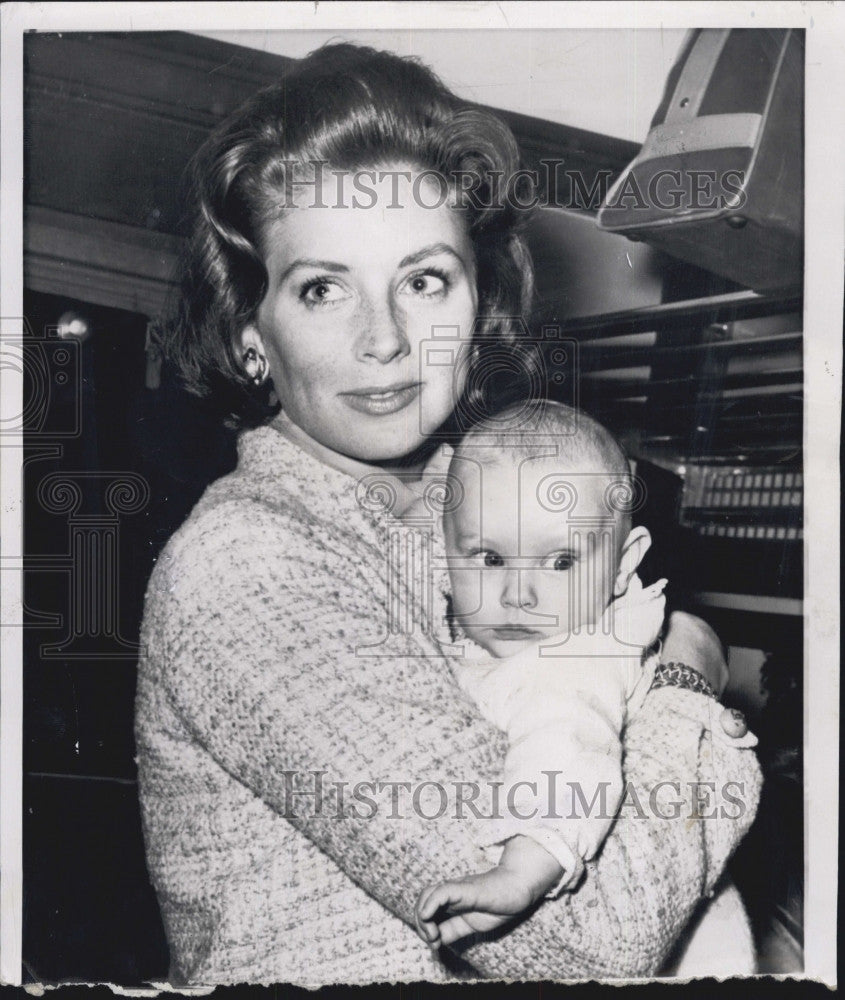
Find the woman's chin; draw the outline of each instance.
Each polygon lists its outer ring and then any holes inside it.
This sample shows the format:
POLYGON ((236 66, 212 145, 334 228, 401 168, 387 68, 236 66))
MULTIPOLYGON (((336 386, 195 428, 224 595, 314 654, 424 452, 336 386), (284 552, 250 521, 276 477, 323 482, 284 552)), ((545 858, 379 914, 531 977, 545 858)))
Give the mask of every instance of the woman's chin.
POLYGON ((417 464, 423 453, 430 451, 431 447, 426 437, 418 434, 414 436, 391 437, 387 436, 382 439, 359 440, 348 443, 348 448, 343 453, 356 461, 379 467, 412 467, 417 464))
POLYGON ((421 420, 417 413, 412 420, 396 421, 360 429, 360 433, 346 439, 339 449, 345 454, 362 462, 382 466, 413 466, 422 461, 442 442, 437 432, 444 422, 421 420))

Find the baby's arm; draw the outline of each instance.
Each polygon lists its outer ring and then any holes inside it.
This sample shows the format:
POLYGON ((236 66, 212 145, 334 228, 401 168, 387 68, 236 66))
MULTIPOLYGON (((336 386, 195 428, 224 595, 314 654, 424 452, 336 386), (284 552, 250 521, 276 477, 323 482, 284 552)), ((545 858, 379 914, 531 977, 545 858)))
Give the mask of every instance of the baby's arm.
POLYGON ((625 721, 627 700, 642 678, 641 646, 654 640, 664 616, 663 582, 639 596, 637 614, 615 622, 608 618, 597 633, 569 634, 564 642, 530 646, 509 658, 460 673, 461 683, 489 719, 508 733, 509 748, 505 764, 503 796, 507 803, 506 816, 489 822, 483 846, 504 845, 498 865, 489 871, 446 882, 424 891, 418 899, 416 913, 418 931, 430 945, 447 944, 473 933, 495 930, 551 893, 576 887, 586 862, 597 853, 612 824, 622 795, 621 732, 625 721))
POLYGON ((439 884, 422 892, 417 900, 416 921, 420 936, 431 946, 449 945, 472 934, 489 932, 499 928, 540 901, 561 877, 562 869, 551 853, 529 838, 518 835, 506 842, 499 864, 488 871, 439 884))
POLYGON ((625 719, 629 665, 623 657, 588 657, 573 643, 566 656, 542 657, 534 650, 525 650, 504 662, 496 699, 488 699, 489 708, 499 709, 488 717, 507 732, 509 745, 505 762, 500 817, 485 824, 483 847, 493 848, 520 834, 532 838, 556 858, 562 870, 557 889, 572 889, 580 879, 584 863, 596 854, 615 817, 622 794, 621 734, 625 719))
POLYGON ((639 702, 650 682, 650 671, 643 668, 642 652, 656 640, 664 618, 664 580, 644 590, 636 577, 629 593, 612 604, 596 630, 574 632, 559 641, 544 641, 500 662, 489 685, 493 696, 484 698, 488 717, 507 732, 509 744, 504 777, 511 794, 505 819, 489 824, 487 846, 503 842, 512 835, 526 834, 556 857, 563 871, 556 890, 575 888, 582 874, 584 862, 595 856, 611 827, 623 794, 621 736, 628 710, 639 702))
POLYGON ((471 934, 496 930, 531 908, 553 890, 574 888, 583 870, 583 861, 592 857, 604 839, 616 813, 622 789, 620 733, 624 716, 624 664, 618 660, 585 662, 582 657, 541 658, 537 647, 502 661, 481 682, 486 692, 474 692, 488 717, 507 732, 511 746, 506 757, 502 799, 503 815, 488 822, 480 843, 487 847, 503 846, 498 865, 488 871, 445 882, 423 891, 417 901, 416 918, 419 935, 432 946, 448 945, 471 934), (580 791, 577 815, 571 785, 580 791))

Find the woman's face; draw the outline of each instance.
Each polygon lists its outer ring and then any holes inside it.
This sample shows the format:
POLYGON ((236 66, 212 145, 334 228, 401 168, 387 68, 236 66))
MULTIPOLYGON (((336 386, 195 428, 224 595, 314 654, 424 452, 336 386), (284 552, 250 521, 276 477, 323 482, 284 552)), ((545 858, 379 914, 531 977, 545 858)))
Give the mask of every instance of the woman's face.
POLYGON ((269 284, 253 325, 244 332, 243 345, 256 338, 268 361, 270 375, 286 416, 313 440, 339 454, 364 461, 389 461, 412 453, 448 418, 463 388, 459 355, 468 345, 477 307, 474 253, 464 223, 448 202, 432 208, 443 197, 437 184, 417 175, 416 183, 398 173, 409 167, 394 167, 380 177, 368 170, 365 181, 376 197, 362 196, 354 175, 327 174, 323 198, 327 207, 309 205, 307 196, 263 228, 262 246, 269 284))

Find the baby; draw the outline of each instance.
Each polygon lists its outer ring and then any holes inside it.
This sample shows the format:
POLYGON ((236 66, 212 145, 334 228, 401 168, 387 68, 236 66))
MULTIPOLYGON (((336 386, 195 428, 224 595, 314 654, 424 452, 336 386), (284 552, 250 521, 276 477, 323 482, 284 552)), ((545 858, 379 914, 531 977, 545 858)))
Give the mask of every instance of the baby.
MULTIPOLYGON (((664 619, 664 580, 644 590, 635 572, 652 541, 646 528, 632 528, 630 509, 635 490, 628 461, 615 439, 596 420, 560 404, 545 402, 528 429, 519 425, 523 410, 516 406, 472 428, 456 450, 448 473, 455 478, 459 500, 444 513, 444 529, 455 623, 463 634, 464 654, 457 681, 488 718, 508 735, 509 749, 505 762, 503 796, 509 804, 502 817, 490 821, 484 845, 498 862, 491 870, 434 886, 421 894, 416 907, 419 934, 432 946, 500 927, 545 897, 577 887, 586 863, 596 855, 616 816, 623 792, 621 735, 627 716, 637 710, 650 687, 657 659, 654 652, 664 619)), ((751 949, 744 910, 738 920, 751 949)))

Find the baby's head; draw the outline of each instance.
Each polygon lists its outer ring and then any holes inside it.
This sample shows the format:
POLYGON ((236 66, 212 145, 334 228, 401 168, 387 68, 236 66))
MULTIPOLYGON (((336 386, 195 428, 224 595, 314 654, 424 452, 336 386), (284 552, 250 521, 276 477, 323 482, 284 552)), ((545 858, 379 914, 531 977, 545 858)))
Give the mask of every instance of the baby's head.
POLYGON ((532 416, 530 429, 524 426, 525 408, 514 406, 472 427, 456 450, 449 471, 460 483, 461 502, 443 515, 455 618, 467 635, 495 656, 507 656, 530 643, 597 622, 610 601, 624 593, 651 541, 644 527, 631 531, 631 517, 620 497, 630 500, 634 487, 629 463, 619 444, 605 428, 585 414, 558 403, 543 402, 541 414, 532 416))

